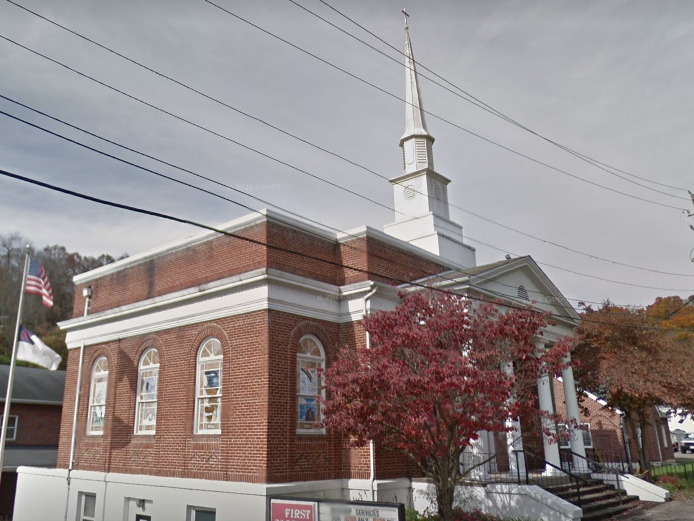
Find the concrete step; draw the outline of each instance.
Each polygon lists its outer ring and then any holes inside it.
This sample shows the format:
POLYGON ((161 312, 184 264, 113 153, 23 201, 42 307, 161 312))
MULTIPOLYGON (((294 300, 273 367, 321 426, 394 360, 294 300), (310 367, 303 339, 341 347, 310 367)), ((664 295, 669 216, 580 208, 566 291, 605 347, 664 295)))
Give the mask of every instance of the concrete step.
POLYGON ((582 521, 597 521, 610 518, 617 515, 621 514, 631 509, 633 505, 629 503, 589 513, 583 515, 582 521))
POLYGON ((639 497, 627 495, 625 491, 617 490, 613 485, 606 485, 599 481, 591 480, 591 484, 581 484, 577 486, 575 482, 549 485, 543 488, 557 496, 583 508, 583 521, 594 521, 609 518, 632 508, 639 497))
POLYGON ((627 505, 630 509, 632 504, 638 501, 638 496, 630 496, 622 497, 620 502, 620 496, 615 496, 617 497, 606 498, 588 503, 582 503, 582 507, 584 514, 584 516, 588 514, 605 510, 615 507, 627 505))

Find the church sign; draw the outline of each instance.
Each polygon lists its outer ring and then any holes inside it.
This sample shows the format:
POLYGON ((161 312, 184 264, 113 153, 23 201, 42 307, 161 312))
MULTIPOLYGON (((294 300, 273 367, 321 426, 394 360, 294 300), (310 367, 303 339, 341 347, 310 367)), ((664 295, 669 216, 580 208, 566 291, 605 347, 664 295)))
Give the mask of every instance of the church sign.
POLYGON ((404 505, 395 503, 384 503, 356 501, 342 501, 318 499, 314 500, 285 499, 273 498, 270 502, 270 521, 302 521, 306 520, 315 521, 405 521, 405 512, 404 505))

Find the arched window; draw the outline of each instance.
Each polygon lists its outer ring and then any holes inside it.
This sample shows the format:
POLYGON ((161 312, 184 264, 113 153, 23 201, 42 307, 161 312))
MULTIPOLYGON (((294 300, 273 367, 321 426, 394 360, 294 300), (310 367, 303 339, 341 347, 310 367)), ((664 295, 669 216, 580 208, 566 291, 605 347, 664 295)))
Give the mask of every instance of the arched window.
POLYGON ((102 356, 97 359, 93 365, 89 401, 87 429, 87 434, 94 435, 102 435, 104 431, 108 378, 108 360, 102 356))
POLYGON ((318 396, 322 396, 322 377, 321 370, 325 370, 325 355, 322 344, 315 336, 307 335, 300 339, 297 355, 297 392, 298 402, 297 406, 298 418, 297 431, 315 431, 316 425, 321 422, 321 410, 318 396))
POLYGON ((135 434, 154 434, 156 430, 157 404, 158 377, 159 369, 159 358, 158 351, 154 348, 147 349, 140 359, 138 371, 138 384, 136 400, 135 429, 135 434))
POLYGON ((222 368, 223 356, 221 342, 215 338, 209 338, 203 342, 198 352, 197 361, 195 419, 195 433, 221 433, 222 375, 222 368))

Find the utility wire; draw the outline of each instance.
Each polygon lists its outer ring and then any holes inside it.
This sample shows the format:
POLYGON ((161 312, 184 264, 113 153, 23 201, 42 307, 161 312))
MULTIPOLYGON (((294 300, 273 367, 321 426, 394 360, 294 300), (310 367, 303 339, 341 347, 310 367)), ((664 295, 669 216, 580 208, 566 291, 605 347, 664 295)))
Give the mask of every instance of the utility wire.
MULTIPOLYGON (((0 97, 86 134, 134 153, 153 160, 237 192, 279 209, 300 219, 304 219, 322 227, 326 227, 338 233, 358 239, 357 236, 330 226, 325 225, 314 220, 307 218, 255 196, 185 168, 176 165, 108 139, 101 136, 15 101, 5 96, 0 95, 0 97)), ((239 202, 160 173, 132 162, 123 159, 57 133, 4 112, 0 110, 1 114, 76 145, 109 158, 171 181, 208 194, 262 215, 260 211, 239 202)), ((546 302, 539 303, 544 305, 556 305, 564 309, 573 311, 573 307, 567 307, 557 300, 557 295, 526 289, 530 293, 552 298, 553 304, 546 302)), ((517 287, 485 276, 481 274, 475 274, 474 277, 482 280, 491 282, 517 290, 517 287)), ((285 223, 279 223, 304 233, 308 233, 323 240, 325 236, 285 223)), ((445 276, 445 274, 432 273, 429 275, 450 282, 456 282, 455 280, 445 276)), ((494 294, 508 298, 514 299, 518 296, 501 292, 493 292, 494 294)), ((470 287, 483 291, 492 291, 487 288, 482 287, 469 282, 470 287)), ((600 302, 592 301, 585 299, 565 299, 569 300, 601 304, 600 302)), ((363 253, 363 250, 349 245, 344 245, 349 248, 363 253)), ((390 259, 374 254, 374 257, 390 262, 390 259)), ((408 257, 419 259, 416 255, 405 252, 408 257)), ((270 220, 274 220, 270 217, 266 216, 270 220)))
MULTIPOLYGON (((687 289, 669 288, 655 287, 642 285, 609 279, 583 273, 543 262, 535 261, 540 265, 574 274, 612 283, 641 288, 664 291, 681 292, 687 292, 694 291, 694 289, 687 289)), ((501 252, 506 252, 520 258, 522 255, 517 254, 466 235, 466 239, 486 246, 501 252)))
POLYGON ((252 152, 327 184, 334 187, 345 191, 353 195, 372 203, 397 213, 403 213, 359 193, 325 179, 277 158, 210 129, 136 97, 77 70, 71 67, 23 45, 0 34, 0 38, 16 45, 32 53, 50 61, 85 78, 97 83, 111 90, 127 97, 142 104, 216 136, 252 152))
MULTIPOLYGON (((125 60, 206 98, 275 130, 357 167, 385 180, 389 181, 388 177, 381 174, 348 158, 320 146, 231 105, 156 70, 75 31, 44 16, 16 3, 11 0, 6 0, 14 5, 74 35, 99 47, 125 60)), ((692 274, 675 273, 632 265, 590 254, 562 245, 553 241, 547 240, 500 223, 452 203, 449 205, 477 218, 541 242, 578 254, 594 259, 643 271, 676 276, 694 277, 692 274)), ((433 196, 426 194, 415 189, 416 193, 433 200, 433 196)), ((396 184, 404 186, 401 182, 396 184)))
MULTIPOLYGON (((527 155, 523 153, 494 141, 420 107, 416 107, 425 113, 466 133, 521 157, 573 178, 598 187, 633 199, 663 207, 682 211, 683 207, 678 207, 644 198, 614 189, 586 179, 527 155)), ((340 67, 265 29, 232 12, 209 0, 202 0, 235 18, 286 44, 315 59, 375 89, 401 102, 414 106, 403 98, 384 89, 340 67)))
POLYGON ((693 302, 694 302, 694 295, 684 302, 682 306, 676 309, 665 317, 657 321, 652 325, 658 325, 663 322, 668 320, 674 316, 676 314, 686 308, 693 302))
MULTIPOLYGON (((611 171, 605 170, 607 168, 644 181, 653 184, 681 191, 689 191, 684 188, 666 184, 633 174, 597 160, 550 139, 543 135, 529 128, 496 109, 438 74, 418 61, 413 60, 416 65, 430 73, 455 89, 460 92, 454 91, 437 81, 418 72, 418 75, 485 111, 508 122, 589 163, 605 171, 613 175, 618 175, 611 171)), ((292 3, 340 31, 386 57, 409 69, 407 65, 389 55, 317 14, 293 0, 288 0, 292 3)), ((324 0, 319 0, 322 4, 400 54, 406 56, 404 52, 386 41, 324 0)), ((654 190, 638 183, 633 183, 645 188, 654 190)), ((661 191, 655 190, 657 192, 676 197, 661 191)))
MULTIPOLYGON (((309 221, 320 227, 326 227, 338 233, 355 238, 359 237, 339 229, 324 224, 296 213, 239 189, 188 169, 179 166, 109 139, 60 119, 0 94, 1 98, 69 127, 130 152, 134 153, 218 185, 224 187, 290 214, 300 219, 309 221)), ((100 150, 42 127, 0 110, 0 114, 88 150, 162 178, 192 188, 237 205, 256 213, 263 215, 260 211, 234 200, 185 182, 179 180, 100 150)), ((518 287, 485 277, 480 274, 475 277, 514 289, 518 287)), ((556 301, 556 295, 531 290, 527 292, 552 298, 561 307, 567 308, 556 301)), ((322 235, 311 232, 299 227, 287 225, 299 231, 309 233, 321 239, 325 239, 322 235)), ((583 299, 566 299, 571 300, 600 304, 600 302, 583 299)), ((453 282, 454 280, 438 274, 440 278, 453 282)), ((514 298, 517 296, 501 293, 506 297, 514 298)), ((362 252, 363 250, 346 245, 352 249, 362 252)), ((415 258, 414 254, 406 252, 407 256, 415 258)), ((388 261, 387 257, 373 256, 388 261)), ((430 276, 437 276, 433 272, 430 276)), ((470 284, 474 287, 480 287, 470 284)))
MULTIPOLYGON (((166 179, 204 192, 215 197, 223 199, 255 212, 256 210, 246 205, 237 202, 213 192, 209 191, 141 166, 67 137, 8 113, 0 110, 0 114, 59 138, 99 154, 166 179)), ((131 148, 124 146, 93 133, 37 110, 27 105, 16 102, 10 98, 0 94, 0 98, 10 101, 35 112, 97 138, 130 151, 144 156, 198 177, 225 187, 247 196, 259 200, 265 204, 273 204, 230 186, 194 172, 177 166, 131 148)), ((539 264, 586 277, 628 286, 667 291, 694 291, 694 289, 685 289, 661 288, 641 285, 608 279, 578 272, 546 263, 535 261, 539 264)), ((468 239, 503 252, 508 251, 473 238, 468 237, 468 239)), ((339 230, 335 230, 341 233, 346 233, 339 230)), ((513 254, 518 257, 522 255, 513 254)), ((282 207, 277 207, 285 211, 282 207)))
MULTIPOLYGON (((0 168, 1 175, 75 197, 101 204, 121 209, 190 225, 271 249, 291 254, 341 268, 347 269, 394 282, 401 285, 407 285, 444 293, 450 293, 445 290, 379 273, 354 266, 350 266, 334 261, 313 256, 306 253, 267 243, 190 220, 159 212, 115 202, 81 193, 4 170, 0 168)), ((578 320, 573 316, 555 314, 517 305, 488 300, 470 295, 463 295, 467 299, 507 308, 525 311, 530 313, 545 314, 555 318, 567 319, 574 323, 578 320)), ((644 329, 653 329, 663 331, 690 331, 686 329, 666 329, 650 326, 625 325, 621 327, 644 329)), ((588 322, 612 325, 621 325, 613 323, 592 320, 588 322)))

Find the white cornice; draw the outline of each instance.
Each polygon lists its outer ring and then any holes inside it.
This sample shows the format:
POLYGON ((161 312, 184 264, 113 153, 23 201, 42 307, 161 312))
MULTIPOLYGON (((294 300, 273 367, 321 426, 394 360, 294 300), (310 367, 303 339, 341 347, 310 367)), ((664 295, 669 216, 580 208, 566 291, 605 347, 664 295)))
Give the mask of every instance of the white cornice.
POLYGON ((66 342, 69 348, 77 348, 83 340, 87 346, 124 338, 148 334, 173 328, 261 310, 275 310, 324 321, 343 323, 359 320, 363 317, 363 296, 375 286, 379 288, 378 298, 371 298, 370 309, 393 309, 398 303, 397 289, 384 284, 369 281, 347 285, 341 287, 274 270, 259 269, 252 272, 98 313, 65 321, 58 325, 67 332, 66 342))

